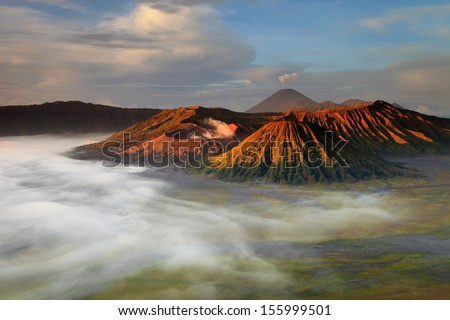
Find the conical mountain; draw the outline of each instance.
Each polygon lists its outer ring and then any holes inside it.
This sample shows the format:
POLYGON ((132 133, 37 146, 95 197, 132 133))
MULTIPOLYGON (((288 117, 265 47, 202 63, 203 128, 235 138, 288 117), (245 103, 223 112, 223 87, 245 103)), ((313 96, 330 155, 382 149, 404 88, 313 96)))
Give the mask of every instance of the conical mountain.
POLYGON ((300 107, 317 104, 317 102, 313 100, 299 92, 293 89, 284 89, 278 91, 274 94, 253 107, 246 112, 252 113, 275 112, 283 112, 299 108, 300 107))
POLYGON ((223 179, 237 181, 260 180, 276 183, 302 184, 314 182, 334 182, 351 181, 368 178, 383 178, 405 174, 405 170, 366 151, 345 143, 329 133, 318 125, 296 121, 294 115, 289 115, 286 120, 271 122, 265 125, 235 147, 222 155, 210 157, 204 163, 203 172, 209 175, 223 179))

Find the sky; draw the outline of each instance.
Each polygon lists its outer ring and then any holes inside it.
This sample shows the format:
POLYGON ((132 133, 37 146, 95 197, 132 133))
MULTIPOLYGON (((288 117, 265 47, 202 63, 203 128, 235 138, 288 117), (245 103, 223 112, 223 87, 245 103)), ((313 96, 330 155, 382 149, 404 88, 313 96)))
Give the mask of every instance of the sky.
POLYGON ((48 101, 75 100, 129 107, 145 107, 168 108, 193 105, 228 108, 239 111, 245 111, 279 89, 293 88, 317 101, 331 100, 338 102, 355 97, 366 100, 384 99, 421 112, 450 117, 450 4, 446 1, 362 1, 246 0, 98 0, 0 0, 0 105, 34 104, 48 101))

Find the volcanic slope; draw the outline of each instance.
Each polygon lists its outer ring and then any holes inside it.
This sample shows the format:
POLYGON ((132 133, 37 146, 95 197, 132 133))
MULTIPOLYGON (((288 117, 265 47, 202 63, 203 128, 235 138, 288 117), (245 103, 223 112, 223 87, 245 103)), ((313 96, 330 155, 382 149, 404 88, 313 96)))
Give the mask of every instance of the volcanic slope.
POLYGON ((352 145, 369 150, 380 155, 437 154, 450 152, 450 119, 440 118, 429 116, 405 109, 397 108, 384 101, 377 101, 369 105, 362 105, 351 107, 334 109, 318 112, 309 112, 295 111, 291 113, 300 121, 314 123, 337 134, 342 139, 349 140, 352 145))
POLYGON ((268 113, 263 115, 240 113, 220 108, 205 108, 198 106, 165 110, 150 118, 135 124, 127 129, 123 130, 100 142, 75 148, 67 155, 79 159, 101 159, 105 161, 104 146, 108 145, 115 148, 118 152, 129 157, 125 162, 132 162, 141 161, 143 156, 158 154, 158 157, 171 157, 176 158, 202 155, 204 152, 218 154, 237 144, 268 122, 281 118, 284 114, 268 113))
POLYGON ((287 116, 286 120, 271 122, 265 125, 236 146, 222 155, 209 157, 205 162, 202 172, 210 176, 226 180, 237 181, 261 180, 273 183, 304 184, 315 182, 336 182, 353 181, 370 178, 384 178, 402 175, 406 173, 404 169, 392 163, 386 161, 366 151, 343 142, 329 134, 326 130, 315 124, 299 122, 287 116))

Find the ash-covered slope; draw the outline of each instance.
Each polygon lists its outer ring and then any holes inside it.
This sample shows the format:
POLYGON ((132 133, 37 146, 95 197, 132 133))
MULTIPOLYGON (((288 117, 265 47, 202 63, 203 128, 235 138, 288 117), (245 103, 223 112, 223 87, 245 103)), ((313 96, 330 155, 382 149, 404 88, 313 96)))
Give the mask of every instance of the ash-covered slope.
POLYGON ((68 102, 61 102, 45 103, 40 105, 20 106, 8 106, 0 107, 0 136, 36 135, 41 134, 84 133, 93 133, 112 132, 121 130, 135 123, 148 118, 160 112, 162 110, 154 109, 130 109, 87 103, 76 101, 70 101, 68 102))
POLYGON ((101 142, 76 148, 69 153, 71 157, 81 159, 94 159, 105 160, 105 155, 102 149, 107 144, 118 147, 119 153, 126 156, 125 162, 142 163, 142 158, 146 157, 150 164, 156 164, 156 160, 152 162, 152 158, 155 154, 159 158, 172 158, 171 161, 177 161, 184 157, 197 156, 205 153, 220 153, 237 144, 267 122, 280 118, 283 114, 252 114, 240 113, 220 108, 205 108, 198 106, 165 110, 151 117, 115 134, 101 142))
POLYGON ((446 153, 450 152, 450 132, 448 128, 450 124, 450 119, 439 118, 425 115, 412 111, 395 107, 385 101, 377 101, 372 104, 346 108, 332 109, 320 112, 292 112, 300 122, 310 122, 332 131, 343 139, 350 141, 352 145, 367 149, 380 155, 427 154, 446 153))
POLYGON ((386 178, 405 174, 405 170, 372 154, 368 153, 363 149, 356 148, 350 144, 346 144, 332 135, 326 133, 325 129, 315 124, 298 122, 293 117, 289 117, 285 120, 270 122, 251 135, 234 148, 221 155, 209 157, 201 171, 207 174, 222 179, 236 181, 261 180, 274 183, 302 184, 314 182, 340 182, 371 178, 386 178))

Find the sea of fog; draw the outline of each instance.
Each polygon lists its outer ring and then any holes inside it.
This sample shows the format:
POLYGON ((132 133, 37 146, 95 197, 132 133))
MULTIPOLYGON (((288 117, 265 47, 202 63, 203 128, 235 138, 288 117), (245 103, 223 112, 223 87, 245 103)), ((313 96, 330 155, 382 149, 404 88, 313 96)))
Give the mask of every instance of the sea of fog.
POLYGON ((189 176, 177 171, 122 167, 110 168, 102 167, 100 163, 69 159, 62 154, 72 147, 100 140, 103 136, 68 136, 0 137, 0 299, 70 299, 88 297, 113 282, 153 264, 164 265, 168 270, 201 268, 244 278, 277 283, 289 281, 288 277, 277 270, 270 262, 254 253, 265 243, 303 242, 311 243, 333 239, 349 230, 357 231, 395 221, 399 213, 382 204, 390 197, 390 193, 376 191, 358 192, 335 189, 316 188, 246 185, 228 183, 189 176), (250 264, 251 268, 238 268, 243 262, 250 264))

